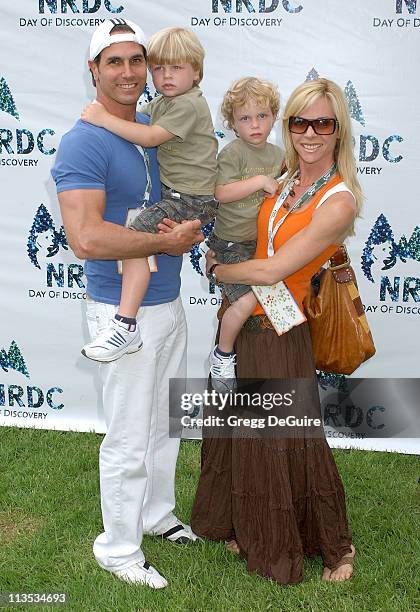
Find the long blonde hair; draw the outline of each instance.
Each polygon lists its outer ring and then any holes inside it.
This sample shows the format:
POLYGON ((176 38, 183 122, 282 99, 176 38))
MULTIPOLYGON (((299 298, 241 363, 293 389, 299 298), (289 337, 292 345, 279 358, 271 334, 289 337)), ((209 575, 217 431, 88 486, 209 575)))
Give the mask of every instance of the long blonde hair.
MULTIPOLYGON (((330 102, 336 118, 339 122, 337 143, 334 155, 338 173, 355 196, 357 216, 360 215, 363 199, 361 187, 357 177, 356 165, 353 150, 353 142, 350 118, 348 107, 344 94, 340 87, 330 80, 322 78, 317 80, 307 81, 298 86, 291 94, 286 105, 283 117, 283 140, 285 148, 285 160, 289 177, 298 169, 299 159, 293 144, 288 125, 289 117, 294 116, 299 116, 304 110, 321 97, 325 96, 330 102)), ((352 228, 350 235, 354 232, 352 228)))

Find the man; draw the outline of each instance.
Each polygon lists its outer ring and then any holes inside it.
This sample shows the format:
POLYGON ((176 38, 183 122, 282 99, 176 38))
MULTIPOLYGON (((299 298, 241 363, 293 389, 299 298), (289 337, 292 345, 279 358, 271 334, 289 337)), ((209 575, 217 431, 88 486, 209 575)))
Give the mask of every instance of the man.
MULTIPOLYGON (((104 409, 107 433, 101 445, 99 462, 102 512, 104 532, 96 538, 93 549, 98 565, 128 582, 145 584, 156 589, 167 585, 166 579, 146 561, 140 547, 143 533, 158 535, 181 544, 196 539, 190 528, 179 521, 172 513, 175 504, 174 479, 179 440, 168 438, 168 379, 186 376, 186 322, 179 296, 181 257, 157 256, 158 272, 154 273, 138 316, 144 334, 142 351, 126 355, 116 361, 100 365, 104 409)), ((87 319, 91 336, 95 337, 116 313, 122 284, 115 260, 148 256, 153 253, 182 254, 202 239, 199 221, 176 225, 163 234, 147 234, 124 228, 128 209, 138 207, 149 195, 152 202, 160 198, 159 177, 155 151, 142 149, 100 128, 78 121, 62 140, 52 172, 57 188, 67 238, 76 256, 86 259, 87 293, 87 319)), ((146 58, 144 33, 136 24, 120 19, 104 21, 92 35, 88 65, 97 91, 97 100, 116 116, 131 121, 148 122, 146 117, 136 113, 136 103, 146 83, 146 58)))

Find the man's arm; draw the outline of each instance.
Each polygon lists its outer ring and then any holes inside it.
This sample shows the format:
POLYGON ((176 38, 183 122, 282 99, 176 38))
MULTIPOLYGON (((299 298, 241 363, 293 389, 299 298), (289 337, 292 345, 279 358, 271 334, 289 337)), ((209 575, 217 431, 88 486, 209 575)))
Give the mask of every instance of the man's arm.
POLYGON ((203 240, 203 236, 200 230, 201 225, 199 220, 192 221, 177 225, 168 233, 162 234, 155 234, 138 232, 104 220, 103 216, 105 208, 105 191, 97 189, 76 189, 60 192, 58 196, 67 239, 76 256, 81 259, 107 259, 111 260, 137 258, 163 252, 173 255, 179 255, 190 250, 193 245, 203 240))

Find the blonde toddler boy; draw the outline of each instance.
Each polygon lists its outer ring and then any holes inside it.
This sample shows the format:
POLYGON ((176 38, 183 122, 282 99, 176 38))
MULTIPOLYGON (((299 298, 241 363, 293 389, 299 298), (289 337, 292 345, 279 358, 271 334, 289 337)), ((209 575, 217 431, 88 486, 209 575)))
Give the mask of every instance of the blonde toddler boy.
MULTIPOLYGON (((238 263, 253 257, 256 246, 258 213, 263 199, 276 193, 279 184, 274 177, 280 175, 284 152, 279 147, 267 142, 268 138, 278 114, 280 102, 278 90, 268 81, 252 77, 247 77, 234 81, 224 97, 221 109, 227 127, 235 131, 237 138, 222 149, 218 157, 218 173, 216 182, 215 197, 220 202, 213 232, 208 239, 208 245, 215 253, 217 261, 221 263, 238 263)), ((210 354, 210 372, 214 388, 222 392, 232 388, 235 381, 235 362, 234 343, 241 328, 256 306, 256 300, 250 286, 230 284, 223 286, 223 292, 231 303, 222 318, 218 343, 210 354)), ((214 266, 209 271, 211 280, 214 266)))
MULTIPOLYGON (((104 128, 137 145, 147 164, 147 153, 142 147, 158 147, 158 159, 160 170, 162 200, 147 207, 147 192, 145 196, 145 206, 129 226, 139 231, 158 232, 157 226, 165 217, 177 222, 199 218, 203 225, 214 219, 218 205, 214 195, 217 166, 216 159, 218 146, 208 105, 198 86, 203 76, 204 49, 193 32, 179 27, 161 29, 150 39, 147 50, 148 65, 156 90, 161 94, 140 110, 151 116, 151 125, 144 125, 120 119, 108 113, 102 105, 95 103, 88 105, 82 114, 82 119, 104 128)), ((107 328, 92 342, 83 347, 82 352, 88 358, 104 362, 115 360, 127 353, 135 352, 141 348, 142 342, 136 316, 149 282, 150 270, 146 259, 131 259, 123 262, 121 299, 118 312, 107 328)))

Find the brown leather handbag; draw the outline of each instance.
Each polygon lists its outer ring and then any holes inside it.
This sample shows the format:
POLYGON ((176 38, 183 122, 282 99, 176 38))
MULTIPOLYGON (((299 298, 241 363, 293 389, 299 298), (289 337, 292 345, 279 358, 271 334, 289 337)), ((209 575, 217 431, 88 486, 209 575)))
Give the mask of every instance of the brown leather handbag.
POLYGON ((345 245, 341 245, 330 259, 330 266, 324 269, 312 279, 310 290, 304 301, 305 314, 309 323, 316 368, 322 371, 340 374, 351 374, 365 361, 374 355, 376 351, 358 290, 354 271, 350 265, 350 260, 345 245))

